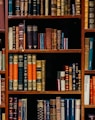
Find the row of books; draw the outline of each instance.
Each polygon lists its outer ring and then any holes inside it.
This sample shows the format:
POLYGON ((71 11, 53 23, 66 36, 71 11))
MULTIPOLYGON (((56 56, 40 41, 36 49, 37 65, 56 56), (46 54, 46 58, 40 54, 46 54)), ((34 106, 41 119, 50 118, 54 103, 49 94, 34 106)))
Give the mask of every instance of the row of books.
POLYGON ((92 69, 93 57, 93 47, 94 41, 94 37, 86 37, 85 40, 85 70, 92 70, 93 68, 92 69))
POLYGON ((37 58, 36 54, 9 54, 9 90, 31 90, 44 91, 45 89, 45 75, 46 69, 45 71, 46 64, 46 60, 37 60, 37 58))
POLYGON ((85 75, 84 78, 84 104, 87 105, 92 104, 90 105, 95 105, 95 76, 93 75, 94 76, 89 75, 85 75))
POLYGON ((71 15, 69 14, 76 15, 80 15, 81 8, 80 5, 80 0, 73 0, 75 1, 69 0, 44 0, 46 1, 42 0, 24 0, 26 1, 22 0, 21 1, 19 0, 15 0, 15 2, 12 1, 14 0, 8 0, 8 14, 9 16, 14 15, 18 15, 16 16, 22 15, 20 16, 26 15, 24 16, 31 15, 43 15, 47 16, 49 15, 56 16, 71 15))
POLYGON ((58 87, 58 91, 62 91, 75 90, 81 90, 81 70, 79 70, 78 65, 78 63, 73 63, 71 66, 67 65, 65 65, 65 70, 63 71, 58 71, 57 74, 57 79, 58 87))
POLYGON ((0 120, 5 120, 5 113, 0 107, 0 120))
POLYGON ((37 120, 44 120, 42 119, 47 120, 78 120, 82 119, 80 118, 80 114, 81 106, 80 108, 81 101, 80 99, 66 98, 62 98, 59 96, 55 97, 57 98, 52 98, 48 100, 41 100, 43 99, 37 100, 37 120))
POLYGON ((15 119, 16 120, 27 120, 27 98, 23 98, 19 99, 16 97, 9 97, 9 109, 8 107, 9 115, 8 113, 9 117, 8 119, 11 120, 15 119))
POLYGON ((5 105, 5 77, 2 77, 2 75, 0 75, 0 105, 5 105))
POLYGON ((9 50, 20 49, 68 49, 68 37, 65 37, 64 31, 63 33, 62 30, 58 29, 50 28, 45 28, 45 32, 41 33, 38 32, 38 26, 36 25, 28 25, 26 26, 22 23, 21 23, 17 26, 15 26, 9 27, 8 37, 9 45, 9 50), (27 28, 25 32, 25 27, 27 28))
POLYGON ((85 22, 84 20, 85 24, 84 22, 85 26, 85 29, 91 28, 91 29, 95 28, 95 1, 93 0, 85 0, 85 22))

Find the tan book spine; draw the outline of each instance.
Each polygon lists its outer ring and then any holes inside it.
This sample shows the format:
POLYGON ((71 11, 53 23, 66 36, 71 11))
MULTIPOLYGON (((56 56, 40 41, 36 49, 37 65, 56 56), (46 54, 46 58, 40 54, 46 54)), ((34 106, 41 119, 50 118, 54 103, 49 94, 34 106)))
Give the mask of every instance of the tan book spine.
POLYGON ((9 50, 12 50, 13 48, 13 31, 12 27, 9 27, 8 30, 8 46, 9 50))
POLYGON ((85 18, 84 23, 85 29, 88 29, 88 0, 85 0, 85 17, 84 15, 85 18))
POLYGON ((23 16, 25 11, 24 8, 24 0, 21 0, 20 3, 20 15, 23 16))
POLYGON ((61 14, 61 0, 57 0, 57 16, 60 16, 61 14))
POLYGON ((28 0, 23 1, 25 2, 24 5, 24 11, 25 9, 24 15, 27 16, 28 14, 28 0))
POLYGON ((72 66, 69 66, 69 90, 72 90, 72 66))
POLYGON ((45 0, 45 16, 48 16, 49 14, 49 0, 45 0))
POLYGON ((19 28, 20 27, 16 26, 16 48, 18 51, 19 47, 19 28))
POLYGON ((15 9, 15 13, 18 17, 20 14, 20 0, 16 0, 15 3, 16 11, 15 9))
POLYGON ((61 120, 61 97, 56 97, 56 120, 61 120))
POLYGON ((2 120, 5 120, 5 113, 2 113, 2 120))
POLYGON ((36 60, 36 68, 37 80, 37 84, 36 82, 37 86, 37 91, 42 91, 42 61, 40 60, 36 60))
POLYGON ((51 0, 51 16, 56 16, 57 14, 57 0, 51 0))
POLYGON ((41 60, 42 64, 42 74, 41 72, 42 76, 42 91, 45 91, 46 79, 46 60, 41 60))
POLYGON ((64 0, 61 0, 61 16, 65 15, 64 14, 64 0))
POLYGON ((85 38, 85 70, 88 70, 88 65, 89 53, 89 46, 90 42, 89 38, 85 38))
POLYGON ((40 3, 41 4, 40 11, 40 15, 44 15, 44 0, 41 0, 40 3))

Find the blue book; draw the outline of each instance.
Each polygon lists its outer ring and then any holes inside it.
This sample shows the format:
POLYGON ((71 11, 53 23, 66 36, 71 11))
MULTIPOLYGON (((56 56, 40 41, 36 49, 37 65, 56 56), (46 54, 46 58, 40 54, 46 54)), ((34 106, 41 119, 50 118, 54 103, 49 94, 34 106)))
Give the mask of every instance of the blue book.
POLYGON ((28 15, 31 15, 32 13, 32 4, 31 0, 28 0, 28 15))
POLYGON ((89 51, 89 57, 88 66, 88 70, 92 70, 92 66, 93 56, 93 43, 94 39, 95 38, 91 37, 90 38, 89 51))
POLYGON ((64 49, 64 33, 62 32, 61 42, 60 45, 60 49, 64 49))
POLYGON ((37 1, 35 0, 31 1, 33 2, 33 15, 37 15, 37 1))
POLYGON ((70 111, 69 116, 70 114, 70 120, 75 120, 75 99, 71 98, 69 104, 70 111))
POLYGON ((37 15, 40 15, 40 0, 37 0, 37 15))
POLYGON ((13 0, 9 0, 8 3, 8 14, 9 16, 13 15, 13 0))
POLYGON ((45 45, 44 47, 44 33, 40 33, 40 49, 44 49, 45 45))
POLYGON ((50 104, 49 106, 50 102, 49 100, 46 100, 46 120, 50 120, 50 104))
POLYGON ((70 113, 69 110, 70 112, 69 106, 69 102, 70 100, 66 98, 65 101, 65 118, 66 120, 70 120, 70 116, 69 113, 70 113))

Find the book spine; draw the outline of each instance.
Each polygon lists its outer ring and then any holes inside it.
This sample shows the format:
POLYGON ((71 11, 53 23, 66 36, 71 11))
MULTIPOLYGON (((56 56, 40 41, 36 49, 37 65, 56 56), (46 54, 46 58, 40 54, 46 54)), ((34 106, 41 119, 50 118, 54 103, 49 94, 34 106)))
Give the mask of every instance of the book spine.
POLYGON ((23 90, 23 77, 24 71, 23 70, 24 66, 23 63, 24 65, 23 60, 23 56, 24 55, 20 54, 18 56, 18 90, 23 90))
POLYGON ((91 77, 90 79, 90 103, 92 106, 93 102, 93 82, 92 84, 93 79, 91 77))
POLYGON ((65 101, 65 105, 66 109, 65 110, 65 114, 66 120, 69 120, 70 116, 69 113, 70 113, 69 109, 70 110, 69 106, 69 102, 70 100, 66 98, 65 101))
POLYGON ((52 29, 53 28, 46 28, 46 35, 45 39, 46 45, 46 49, 51 49, 51 39, 52 35, 51 37, 52 29))
POLYGON ((44 109, 43 107, 44 111, 43 109, 44 113, 44 120, 46 120, 46 100, 43 100, 44 109))
POLYGON ((66 85, 65 76, 65 71, 60 71, 60 81, 61 87, 61 91, 65 91, 66 90, 65 85, 66 85))
POLYGON ((14 97, 13 100, 13 112, 14 120, 18 119, 17 118, 18 111, 17 110, 17 104, 18 100, 17 102, 17 97, 14 97))
POLYGON ((67 65, 65 65, 65 90, 68 91, 69 89, 69 66, 67 65))
MULTIPOLYGON (((93 87, 92 85, 93 93, 93 105, 95 105, 95 76, 92 76, 92 80, 93 78, 92 83, 93 87)), ((89 82, 89 84, 90 84, 90 83, 89 82)), ((89 85, 88 84, 88 86, 89 86, 89 85)), ((90 88, 89 87, 89 89, 90 89, 90 88)), ((87 97, 87 96, 86 95, 86 97, 87 97)))
POLYGON ((84 23, 85 29, 88 29, 88 1, 90 0, 85 0, 85 11, 84 9, 85 13, 85 19, 84 23))
POLYGON ((16 26, 16 39, 15 37, 16 41, 15 39, 16 43, 16 48, 18 51, 19 47, 19 28, 20 27, 16 26))
POLYGON ((22 120, 22 99, 18 99, 18 120, 22 120))
POLYGON ((54 99, 50 99, 50 120, 56 120, 56 100, 54 99))
POLYGON ((20 0, 20 15, 23 16, 24 14, 24 0, 20 0))
POLYGON ((27 66, 28 68, 27 58, 27 54, 24 54, 24 90, 27 90, 28 86, 28 69, 27 66))
POLYGON ((72 66, 69 66, 69 90, 72 90, 72 66))
POLYGON ((94 38, 90 38, 89 53, 89 58, 88 62, 89 60, 88 65, 88 70, 92 70, 92 66, 93 58, 93 44, 94 38))
POLYGON ((50 104, 49 106, 50 102, 49 100, 46 100, 46 120, 50 120, 50 104))
POLYGON ((94 21, 95 18, 95 14, 94 16, 95 7, 94 9, 95 5, 94 7, 95 1, 94 0, 90 0, 88 4, 88 13, 89 11, 88 16, 88 27, 90 28, 94 28, 95 26, 95 19, 94 21))
POLYGON ((33 77, 32 70, 32 55, 30 54, 27 55, 28 67, 27 65, 28 71, 28 90, 32 90, 32 85, 33 87, 32 82, 33 77))
POLYGON ((55 0, 51 0, 51 16, 56 16, 57 14, 57 1, 55 0))
POLYGON ((72 84, 73 86, 72 85, 73 90, 76 90, 76 66, 74 62, 72 65, 72 84))
POLYGON ((49 14, 49 1, 47 0, 45 0, 45 16, 48 16, 49 14))
POLYGON ((28 15, 31 15, 32 13, 32 1, 30 0, 28 0, 28 15))
POLYGON ((8 46, 9 50, 12 50, 13 48, 13 32, 12 27, 9 27, 8 30, 8 43, 9 41, 8 46))
POLYGON ((57 0, 57 16, 60 16, 61 14, 61 0, 57 0))
POLYGON ((8 116, 9 120, 12 120, 13 118, 13 97, 9 97, 9 105, 8 109, 9 111, 9 115, 8 116))
POLYGON ((31 25, 27 25, 27 45, 28 49, 32 49, 32 26, 31 25))
POLYGON ((56 97, 56 120, 61 120, 61 103, 60 105, 61 101, 61 97, 56 97))
POLYGON ((37 49, 38 47, 38 36, 37 38, 38 34, 37 36, 38 32, 37 34, 38 29, 36 25, 33 25, 33 49, 37 49))
POLYGON ((42 65, 41 63, 42 69, 41 75, 42 77, 42 91, 45 91, 46 81, 46 60, 41 60, 42 65))
POLYGON ((44 108, 43 100, 37 100, 37 120, 43 120, 44 118, 44 110, 43 112, 44 108))
POLYGON ((19 49, 24 49, 24 25, 25 24, 21 23, 19 25, 19 49))
POLYGON ((13 72, 14 70, 13 75, 13 90, 17 90, 18 88, 18 56, 19 55, 15 54, 13 56, 13 72))
POLYGON ((32 3, 33 1, 33 14, 34 16, 37 15, 37 0, 33 0, 32 3))
POLYGON ((32 83, 33 87, 33 90, 36 90, 36 55, 34 53, 32 56, 32 67, 33 79, 33 83, 32 81, 33 85, 32 83))
POLYGON ((24 15, 27 16, 28 14, 28 0, 24 0, 24 15))
POLYGON ((5 105, 5 78, 1 78, 1 104, 4 105, 5 105))
POLYGON ((75 120, 75 99, 71 98, 73 99, 70 99, 69 103, 70 102, 69 104, 70 110, 69 116, 70 115, 71 120, 75 120))
POLYGON ((75 120, 80 120, 80 108, 81 100, 79 99, 75 99, 75 120))
POLYGON ((90 91, 90 75, 85 75, 84 78, 84 103, 85 105, 89 105, 89 103, 90 95, 89 97, 90 91))
POLYGON ((64 4, 64 0, 61 0, 61 16, 65 15, 64 14, 64 6, 65 8, 64 4))
POLYGON ((40 33, 40 49, 45 49, 45 38, 44 35, 45 37, 44 33, 40 33))
POLYGON ((22 120, 27 120, 27 100, 28 99, 24 98, 22 100, 22 116, 21 114, 22 118, 21 116, 22 120))
POLYGON ((19 16, 20 14, 20 0, 16 0, 15 3, 15 15, 19 16))
POLYGON ((44 0, 41 0, 40 3, 40 15, 44 15, 44 0))
POLYGON ((40 0, 37 0, 37 15, 40 15, 40 0))
POLYGON ((65 120, 65 99, 61 99, 60 101, 61 107, 61 120, 65 120))
POLYGON ((2 48, 2 69, 4 72, 5 68, 5 48, 2 48))
POLYGON ((61 30, 57 30, 57 49, 60 49, 61 47, 61 30))
POLYGON ((4 5, 4 1, 2 0, 0 0, 0 16, 1 14, 0 23, 0 29, 4 29, 5 27, 5 26, 4 20, 5 22, 4 18, 5 20, 4 13, 4 8, 5 10, 4 5))
POLYGON ((13 90, 13 71, 14 73, 13 68, 13 54, 9 54, 9 90, 13 90))
POLYGON ((8 0, 8 14, 9 16, 13 15, 13 1, 12 0, 8 0))
POLYGON ((75 0, 75 5, 76 11, 76 15, 80 15, 81 14, 80 1, 81 0, 75 0))
POLYGON ((42 89, 42 74, 41 76, 42 72, 42 64, 41 60, 36 60, 36 68, 37 80, 37 91, 41 91, 42 89))
POLYGON ((1 98, 2 100, 1 95, 2 94, 1 87, 1 74, 0 77, 0 106, 1 104, 1 98))

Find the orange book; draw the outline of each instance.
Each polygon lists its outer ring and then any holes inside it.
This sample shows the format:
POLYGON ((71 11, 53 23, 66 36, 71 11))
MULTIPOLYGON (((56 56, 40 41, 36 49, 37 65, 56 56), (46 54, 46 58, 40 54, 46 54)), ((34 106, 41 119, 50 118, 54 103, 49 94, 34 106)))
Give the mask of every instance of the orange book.
POLYGON ((93 93, 92 91, 93 95, 93 101, 92 99, 94 106, 95 104, 95 76, 92 76, 92 89, 93 93))
POLYGON ((4 0, 0 0, 0 17, 1 15, 0 20, 0 29, 4 29, 4 0))
POLYGON ((32 55, 32 65, 33 77, 33 90, 36 90, 36 55, 32 55))
POLYGON ((92 79, 91 77, 90 82, 90 104, 93 104, 93 90, 92 87, 93 89, 92 79))
POLYGON ((13 90, 18 90, 18 55, 16 54, 14 54, 13 59, 13 90))
POLYGON ((33 76, 32 63, 32 55, 30 54, 29 53, 27 57, 28 59, 28 66, 27 64, 28 70, 28 90, 33 90, 32 85, 33 76))

